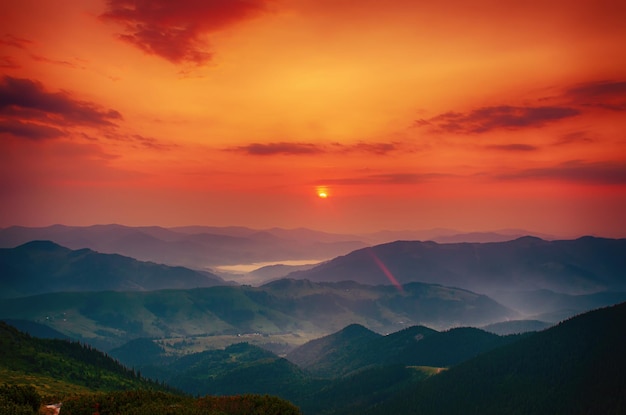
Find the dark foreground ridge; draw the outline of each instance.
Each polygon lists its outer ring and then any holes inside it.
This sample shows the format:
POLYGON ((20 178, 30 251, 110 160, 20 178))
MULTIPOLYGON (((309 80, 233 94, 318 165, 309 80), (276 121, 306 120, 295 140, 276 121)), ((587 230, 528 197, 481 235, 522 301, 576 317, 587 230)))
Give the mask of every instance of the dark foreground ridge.
POLYGON ((368 410, 367 414, 500 414, 626 414, 626 355, 623 348, 626 343, 626 302, 618 305, 590 312, 564 322, 554 327, 535 334, 510 345, 497 349, 466 362, 406 390, 389 401, 368 410))

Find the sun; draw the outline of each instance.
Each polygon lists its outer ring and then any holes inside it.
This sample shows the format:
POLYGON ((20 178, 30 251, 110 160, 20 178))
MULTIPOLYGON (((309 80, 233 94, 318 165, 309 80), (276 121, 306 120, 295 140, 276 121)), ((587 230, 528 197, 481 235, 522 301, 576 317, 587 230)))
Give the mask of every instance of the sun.
POLYGON ((328 198, 329 197, 329 193, 327 188, 325 187, 317 187, 316 191, 319 198, 324 199, 328 198))

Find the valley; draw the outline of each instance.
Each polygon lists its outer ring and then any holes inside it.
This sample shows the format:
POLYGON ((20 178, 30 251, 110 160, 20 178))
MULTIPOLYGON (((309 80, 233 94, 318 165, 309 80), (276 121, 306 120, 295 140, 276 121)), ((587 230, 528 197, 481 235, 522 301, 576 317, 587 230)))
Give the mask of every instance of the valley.
MULTIPOLYGON (((551 350, 560 350, 565 357, 578 353, 603 353, 592 360, 620 385, 603 359, 609 355, 619 368, 622 356, 608 351, 609 342, 622 341, 612 331, 623 322, 625 298, 626 240, 584 237, 574 240, 552 241, 525 237, 501 242, 448 243, 400 241, 358 249, 323 262, 294 269, 293 262, 256 269, 256 284, 239 284, 213 272, 136 259, 116 253, 101 253, 88 248, 70 249, 54 241, 30 241, 14 247, 0 248, 0 319, 8 322, 2 335, 13 342, 1 344, 6 356, 0 372, 10 384, 31 384, 45 400, 78 398, 93 402, 92 392, 151 390, 166 394, 162 402, 183 402, 181 396, 220 396, 271 395, 294 404, 305 415, 375 414, 393 407, 398 414, 409 413, 404 401, 436 408, 437 387, 459 388, 456 378, 464 379, 466 367, 498 372, 506 368, 481 368, 493 359, 509 363, 509 353, 537 353, 537 342, 548 345, 543 358, 558 359, 551 350), (578 333, 590 332, 599 341, 583 348, 587 334, 574 348, 569 327, 578 327, 578 333), (54 362, 95 352, 87 361, 63 370, 54 362), (51 362, 33 366, 27 359, 30 354, 49 355, 51 362), (102 372, 102 364, 130 378, 113 380, 102 372), (88 378, 74 375, 81 364, 96 365, 82 370, 88 378), (34 336, 15 333, 12 325, 34 336), (402 398, 407 393, 421 398, 402 398)), ((542 374, 538 368, 531 376, 557 376, 558 370, 578 371, 569 357, 554 374, 542 374)), ((561 392, 570 402, 578 386, 567 383, 561 392)), ((584 366, 585 376, 598 377, 593 367, 584 366)), ((482 408, 493 404, 480 401, 474 404, 482 408)), ((325 236, 327 242, 338 236, 325 236)), ((499 406, 502 398, 495 394, 499 406)))

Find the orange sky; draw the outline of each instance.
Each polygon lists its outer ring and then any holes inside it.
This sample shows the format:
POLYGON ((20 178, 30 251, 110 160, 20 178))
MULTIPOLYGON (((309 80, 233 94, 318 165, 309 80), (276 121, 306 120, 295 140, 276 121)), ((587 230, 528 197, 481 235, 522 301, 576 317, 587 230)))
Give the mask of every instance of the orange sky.
POLYGON ((567 236, 589 234, 626 238, 626 3, 622 1, 509 1, 309 0, 19 0, 0 3, 0 226, 111 223, 172 226, 189 224, 300 227, 342 232, 448 227, 466 231, 518 228, 567 236), (317 187, 325 186, 329 197, 317 198, 317 187))

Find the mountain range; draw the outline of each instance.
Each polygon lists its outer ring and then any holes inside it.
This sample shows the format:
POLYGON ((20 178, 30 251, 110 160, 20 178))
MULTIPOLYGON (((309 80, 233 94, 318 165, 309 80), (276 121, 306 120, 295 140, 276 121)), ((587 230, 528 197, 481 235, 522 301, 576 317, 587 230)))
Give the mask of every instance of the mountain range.
POLYGON ((195 226, 174 228, 150 227, 131 227, 119 225, 97 225, 85 227, 76 227, 60 225, 54 225, 49 227, 33 228, 14 226, 0 230, 0 247, 12 248, 33 240, 49 240, 71 249, 80 249, 87 248, 103 253, 113 253, 131 257, 140 260, 204 270, 222 265, 232 265, 291 260, 323 260, 343 254, 368 245, 354 236, 333 234, 303 229, 286 230, 282 229, 258 230, 240 227, 209 227, 195 226))
MULTIPOLYGON (((104 253, 116 253, 141 260, 205 270, 219 266, 301 260, 316 261, 329 259, 368 246, 398 240, 431 240, 443 243, 452 242, 501 242, 532 234, 527 231, 515 229, 487 232, 462 233, 458 231, 442 228, 412 231, 384 231, 367 234, 340 234, 316 231, 304 228, 292 229, 273 228, 262 230, 239 227, 190 226, 167 228, 155 226, 134 227, 113 224, 81 227, 74 226, 56 225, 44 227, 28 227, 16 226, 0 229, 0 248, 12 248, 33 240, 49 240, 71 249, 87 248, 104 253)), ((548 239, 553 239, 551 235, 533 234, 548 239)), ((273 277, 283 277, 285 273, 273 277)))
MULTIPOLYGON (((478 327, 509 320, 530 319, 552 324, 584 311, 625 301, 626 241, 587 237, 569 241, 544 241, 530 236, 512 241, 493 243, 438 244, 434 242, 400 241, 358 250, 307 270, 289 274, 293 278, 278 280, 259 287, 233 285, 208 272, 141 261, 115 254, 101 254, 88 249, 71 250, 49 241, 33 241, 14 248, 0 249, 0 291, 5 300, 0 302, 0 317, 35 321, 49 325, 70 337, 90 342, 106 349, 137 337, 206 336, 258 333, 271 336, 294 333, 308 337, 327 334, 355 322, 383 334, 420 323, 440 330, 465 325, 478 327), (467 287, 492 291, 489 297, 467 287), (18 298, 41 294, 35 298, 18 298)), ((288 347, 299 344, 295 337, 287 341, 288 347)))
POLYGON ((391 284, 390 276, 401 284, 416 281, 466 288, 477 292, 490 293, 497 291, 512 291, 546 289, 569 294, 582 294, 607 290, 626 290, 626 278, 623 272, 626 267, 626 239, 609 239, 585 237, 574 240, 548 241, 533 237, 524 237, 515 240, 497 243, 461 243, 439 244, 435 242, 399 241, 360 249, 327 262, 309 270, 292 273, 290 277, 307 279, 313 281, 337 281, 352 280, 367 284, 391 284))
POLYGON ((227 284, 221 278, 208 272, 202 272, 180 267, 172 267, 154 263, 141 261, 115 254, 100 254, 89 249, 71 250, 49 241, 32 241, 14 248, 0 249, 0 298, 28 296, 41 293, 87 291, 144 291, 168 288, 173 289, 183 289, 227 284))

